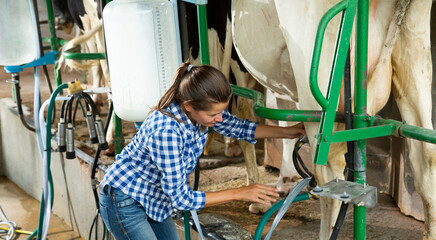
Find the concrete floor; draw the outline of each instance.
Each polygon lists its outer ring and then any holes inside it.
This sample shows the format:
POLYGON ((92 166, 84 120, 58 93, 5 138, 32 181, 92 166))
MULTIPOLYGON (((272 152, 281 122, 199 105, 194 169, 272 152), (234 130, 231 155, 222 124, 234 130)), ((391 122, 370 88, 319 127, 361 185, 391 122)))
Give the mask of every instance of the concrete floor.
MULTIPOLYGON (((8 220, 16 223, 19 229, 32 232, 38 227, 38 222, 40 205, 40 201, 33 198, 6 177, 0 177, 0 206, 8 220)), ((70 226, 66 224, 63 220, 54 214, 52 215, 47 239, 58 240, 63 240, 82 239, 77 232, 74 232, 70 226)), ((21 234, 15 234, 14 240, 26 239, 29 235, 21 234)), ((5 239, 5 234, 1 233, 0 235, 0 239, 5 239)))

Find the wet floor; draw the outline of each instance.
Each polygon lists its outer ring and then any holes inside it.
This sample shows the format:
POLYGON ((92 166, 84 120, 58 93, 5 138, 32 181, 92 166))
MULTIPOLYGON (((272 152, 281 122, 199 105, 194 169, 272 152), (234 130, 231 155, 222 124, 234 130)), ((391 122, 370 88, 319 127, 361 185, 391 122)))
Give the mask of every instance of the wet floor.
MULTIPOLYGON (((38 226, 38 222, 40 205, 40 201, 30 196, 23 190, 21 188, 5 177, 0 177, 0 206, 7 219, 16 223, 18 229, 30 232, 33 232, 38 226)), ((74 232, 71 227, 65 223, 62 219, 54 214, 52 214, 48 234, 47 239, 52 240, 76 240, 82 239, 77 232, 74 232)), ((17 233, 13 240, 25 239, 30 235, 17 233)), ((0 239, 5 239, 5 234, 0 232, 0 239)), ((4 228, 4 225, 0 226, 4 228)))

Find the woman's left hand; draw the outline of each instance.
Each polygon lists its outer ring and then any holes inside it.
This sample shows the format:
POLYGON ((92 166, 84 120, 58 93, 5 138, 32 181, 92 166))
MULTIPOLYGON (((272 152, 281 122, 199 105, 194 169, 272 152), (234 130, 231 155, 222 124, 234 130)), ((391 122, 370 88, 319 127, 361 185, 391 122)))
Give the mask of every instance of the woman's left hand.
POLYGON ((275 126, 260 124, 257 127, 255 131, 255 138, 288 138, 292 139, 297 138, 301 135, 306 135, 306 132, 304 128, 304 124, 303 123, 299 123, 295 125, 290 127, 285 127, 275 126))
POLYGON ((304 127, 304 123, 299 123, 295 125, 290 127, 284 127, 286 130, 288 136, 286 137, 292 139, 300 137, 302 135, 306 135, 306 132, 304 127))

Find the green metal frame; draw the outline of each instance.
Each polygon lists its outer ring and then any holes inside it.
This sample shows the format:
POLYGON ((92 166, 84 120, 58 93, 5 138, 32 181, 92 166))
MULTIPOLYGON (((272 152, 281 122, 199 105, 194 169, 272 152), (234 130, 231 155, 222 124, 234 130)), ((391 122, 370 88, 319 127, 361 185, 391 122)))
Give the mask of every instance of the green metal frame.
MULTIPOLYGON (((406 137, 436 144, 436 131, 415 126, 408 125, 403 122, 368 116, 366 111, 367 97, 366 83, 367 79, 366 69, 367 59, 368 31, 368 0, 343 0, 325 13, 319 24, 315 41, 309 80, 310 88, 314 97, 323 109, 322 111, 270 109, 264 106, 264 97, 260 92, 232 85, 233 94, 254 100, 253 110, 259 117, 277 120, 286 121, 320 122, 316 148, 314 156, 314 164, 327 165, 329 149, 331 143, 355 141, 356 154, 355 175, 354 181, 362 184, 366 183, 366 139, 385 136, 395 136, 406 137), (349 47, 355 16, 356 16, 355 92, 354 119, 354 129, 342 131, 333 132, 334 122, 340 122, 344 119, 343 114, 336 112, 345 64, 347 52, 349 47), (324 33, 327 26, 331 19, 339 14, 341 12, 341 18, 328 87, 325 98, 318 86, 317 77, 324 33)), ((210 64, 210 58, 208 49, 207 16, 206 8, 207 0, 181 0, 197 5, 198 24, 200 45, 201 64, 210 64)), ((362 206, 354 206, 354 239, 366 239, 366 208, 362 206)), ((55 33, 51 1, 46 0, 49 21, 50 39, 51 50, 56 50, 66 42, 57 38, 55 33)), ((105 59, 105 53, 72 53, 67 51, 62 54, 65 58, 78 60, 93 59, 105 59)), ((120 153, 122 148, 121 121, 115 114, 115 152, 120 153)), ((185 239, 190 239, 189 220, 189 212, 184 211, 185 223, 185 239)), ((57 86, 61 84, 60 73, 55 72, 57 86)))

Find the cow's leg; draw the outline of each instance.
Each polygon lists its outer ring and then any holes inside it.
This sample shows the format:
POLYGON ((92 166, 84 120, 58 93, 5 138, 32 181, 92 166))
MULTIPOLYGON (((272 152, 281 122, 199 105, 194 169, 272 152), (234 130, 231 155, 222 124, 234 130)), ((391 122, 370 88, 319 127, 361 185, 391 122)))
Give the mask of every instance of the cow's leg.
MULTIPOLYGON (((393 79, 393 89, 396 101, 403 119, 409 124, 431 129, 433 128, 431 120, 431 110, 432 106, 431 97, 431 84, 432 74, 429 27, 430 12, 432 0, 426 1, 415 1, 411 2, 405 20, 401 26, 400 35, 393 52, 392 59, 394 72, 393 79)), ((414 184, 423 201, 425 222, 425 226, 424 239, 436 239, 436 149, 434 145, 414 140, 408 139, 409 155, 411 168, 414 175, 414 184)))
MULTIPOLYGON (((260 182, 259 181, 259 175, 257 167, 256 154, 255 149, 255 145, 244 141, 239 141, 239 145, 241 148, 244 155, 245 163, 246 163, 247 175, 247 184, 251 184, 260 182)), ((238 100, 238 117, 242 118, 243 119, 248 119, 250 116, 251 111, 249 110, 252 108, 249 104, 247 99, 241 98, 239 99, 238 100)))
MULTIPOLYGON (((345 165, 345 160, 344 155, 346 151, 346 146, 343 142, 331 145, 328 157, 328 161, 326 166, 314 164, 314 174, 318 185, 322 185, 328 182, 337 177, 340 179, 344 179, 343 172, 345 165)), ((341 203, 339 201, 327 198, 320 198, 321 218, 320 232, 319 239, 329 239, 334 225, 336 221, 341 203)))
MULTIPOLYGON (((242 141, 238 141, 244 155, 245 160, 247 169, 247 182, 250 184, 259 182, 259 175, 257 167, 257 163, 255 149, 255 145, 251 144, 242 141)), ((237 62, 233 60, 230 60, 230 65, 231 69, 235 76, 236 81, 238 86, 253 89, 255 85, 256 81, 254 79, 249 73, 241 71, 237 62)), ((239 98, 237 105, 237 117, 244 119, 252 119, 253 117, 252 105, 248 101, 248 100, 243 98, 239 98)))
MULTIPOLYGON (((290 58, 294 73, 298 90, 299 108, 307 110, 318 110, 321 108, 312 96, 308 82, 311 65, 311 60, 316 32, 320 18, 326 11, 332 7, 335 1, 321 1, 275 0, 276 7, 283 32, 288 47, 290 58)), ((319 186, 332 180, 336 177, 343 180, 343 170, 345 165, 344 154, 346 150, 345 144, 332 144, 330 149, 327 166, 314 165, 314 174, 319 186)), ((319 87, 324 93, 327 88, 330 73, 331 59, 335 48, 337 29, 339 18, 335 18, 329 23, 324 36, 321 58, 321 65, 318 72, 318 83, 319 87)), ((321 214, 320 239, 328 239, 336 220, 339 210, 340 202, 335 200, 321 198, 321 214)), ((306 130, 311 146, 312 152, 314 152, 316 141, 314 136, 318 134, 319 123, 305 123, 306 130)))
MULTIPOLYGON (((282 141, 283 145, 282 162, 281 162, 279 178, 277 182, 277 187, 279 191, 287 193, 295 184, 297 179, 299 179, 299 175, 293 163, 293 153, 295 145, 298 139, 283 139, 282 141)), ((276 97, 276 106, 273 108, 282 109, 297 109, 295 102, 287 101, 276 97)), ((279 121, 279 125, 285 127, 294 125, 297 123, 293 122, 279 121)))

